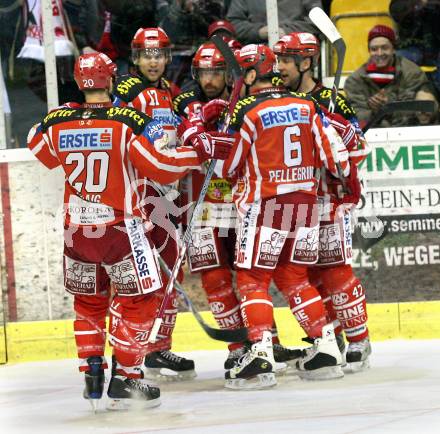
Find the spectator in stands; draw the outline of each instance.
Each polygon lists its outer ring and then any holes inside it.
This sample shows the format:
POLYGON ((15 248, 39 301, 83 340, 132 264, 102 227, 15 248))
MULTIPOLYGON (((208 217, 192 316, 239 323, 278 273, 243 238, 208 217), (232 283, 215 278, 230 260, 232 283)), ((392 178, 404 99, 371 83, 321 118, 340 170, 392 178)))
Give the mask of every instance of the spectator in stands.
MULTIPOLYGON (((395 49, 396 37, 393 29, 384 25, 375 25, 368 34, 368 46, 370 59, 347 78, 344 90, 349 101, 356 110, 361 126, 365 123, 388 102, 394 101, 411 100, 415 98, 416 93, 420 90, 430 91, 430 85, 425 74, 416 64, 405 58, 396 54, 395 49)), ((403 126, 408 124, 409 117, 399 112, 385 116, 380 123, 380 127, 403 126)))
POLYGON ((421 90, 417 92, 415 99, 418 100, 427 100, 434 101, 436 107, 434 113, 426 112, 428 113, 422 112, 416 112, 410 120, 410 125, 416 126, 439 125, 439 117, 438 104, 435 97, 432 93, 424 91, 425 90, 421 90))
MULTIPOLYGON (((227 15, 227 19, 230 20, 235 27, 238 40, 244 44, 255 43, 264 43, 268 41, 268 32, 266 10, 266 5, 265 1, 257 0, 232 0, 227 15)), ((314 7, 322 7, 322 0, 306 0, 288 1, 278 1, 279 36, 281 37, 288 33, 300 31, 316 33, 316 29, 308 18, 308 12, 314 7)))
POLYGON ((213 21, 222 19, 224 15, 224 7, 223 0, 157 0, 157 14, 156 12, 157 23, 169 36, 174 46, 172 54, 173 55, 172 62, 167 69, 167 77, 172 81, 181 86, 187 81, 191 79, 190 72, 192 57, 197 49, 206 39, 209 24, 213 21))
POLYGON ((392 0, 389 9, 391 15, 398 26, 398 32, 399 40, 397 53, 405 57, 419 65, 437 67, 433 73, 428 75, 433 81, 438 93, 440 93, 440 34, 438 30, 438 26, 440 21, 440 4, 439 0, 392 0))

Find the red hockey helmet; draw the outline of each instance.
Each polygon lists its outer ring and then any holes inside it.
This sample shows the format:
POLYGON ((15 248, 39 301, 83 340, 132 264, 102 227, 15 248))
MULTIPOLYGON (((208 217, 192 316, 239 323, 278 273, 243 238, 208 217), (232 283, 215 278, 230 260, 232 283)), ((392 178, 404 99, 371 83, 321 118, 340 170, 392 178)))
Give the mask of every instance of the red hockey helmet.
POLYGON ((220 31, 221 31, 228 34, 232 37, 234 37, 236 33, 234 27, 232 23, 226 20, 219 20, 211 23, 208 28, 208 38, 211 38, 211 36, 220 31))
POLYGON ((131 42, 132 58, 134 63, 136 64, 139 58, 140 52, 146 52, 150 54, 164 54, 169 62, 171 61, 171 49, 170 51, 171 42, 165 31, 160 27, 156 27, 154 28, 140 28, 135 34, 131 42))
POLYGON ((253 68, 257 73, 258 78, 272 77, 277 71, 277 64, 276 57, 273 52, 268 46, 261 44, 250 44, 241 48, 236 55, 236 59, 245 72, 253 68))
POLYGON ((304 32, 293 32, 282 37, 274 46, 273 50, 276 55, 307 57, 311 57, 313 58, 319 55, 320 46, 319 41, 313 34, 304 32))
POLYGON ((202 69, 211 70, 226 70, 226 63, 224 58, 222 54, 215 45, 214 43, 210 42, 206 42, 199 47, 193 58, 192 63, 192 75, 195 80, 199 79, 198 78, 198 71, 202 69))
POLYGON ((115 77, 117 70, 116 64, 105 54, 97 52, 98 53, 91 53, 82 55, 76 60, 74 68, 74 78, 80 90, 99 89, 109 89, 113 78, 115 77))

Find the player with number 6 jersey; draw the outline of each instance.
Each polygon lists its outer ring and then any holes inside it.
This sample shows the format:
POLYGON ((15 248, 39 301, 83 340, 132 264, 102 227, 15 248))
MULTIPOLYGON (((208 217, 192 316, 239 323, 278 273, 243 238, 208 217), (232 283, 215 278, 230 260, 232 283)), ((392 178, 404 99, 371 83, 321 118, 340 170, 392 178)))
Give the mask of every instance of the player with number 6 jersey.
POLYGON ((306 304, 311 306, 306 316, 297 318, 310 337, 315 339, 316 347, 297 362, 298 374, 306 378, 337 378, 344 375, 340 367, 341 361, 332 324, 327 324, 324 305, 315 287, 309 283, 306 266, 316 263, 318 227, 317 216, 317 187, 316 170, 323 165, 335 176, 339 176, 336 163, 340 165, 344 176, 349 176, 348 153, 340 138, 331 126, 315 101, 307 97, 296 97, 284 88, 272 86, 276 65, 275 54, 267 46, 251 44, 242 48, 238 55, 238 62, 245 72, 243 96, 237 104, 231 120, 230 131, 235 138, 235 144, 229 158, 217 166, 218 174, 225 177, 238 176, 233 191, 239 217, 236 253, 237 285, 241 298, 241 313, 250 338, 253 344, 247 355, 234 367, 226 372, 226 386, 233 388, 268 387, 276 384, 273 368, 274 362, 270 333, 273 317, 273 306, 268 290, 272 278, 285 295, 294 314, 306 304))
MULTIPOLYGON (((348 367, 353 373, 369 366, 369 357, 371 349, 367 324, 367 307, 364 287, 354 273, 351 265, 352 259, 352 242, 351 215, 360 199, 361 192, 360 183, 357 176, 357 165, 365 159, 369 152, 369 147, 361 130, 354 110, 341 94, 337 94, 333 113, 327 113, 328 118, 341 137, 348 150, 351 168, 350 178, 347 178, 345 192, 340 180, 335 178, 327 170, 322 170, 318 190, 318 200, 321 206, 320 221, 319 259, 317 265, 309 270, 310 277, 324 298, 329 317, 335 323, 335 331, 342 354, 346 356, 348 367), (343 330, 349 343, 346 355, 343 332, 343 330)), ((333 91, 314 79, 312 71, 319 58, 319 41, 312 33, 294 32, 282 37, 274 46, 274 51, 277 56, 281 76, 286 86, 290 89, 308 94, 315 98, 324 110, 328 109, 333 91)))
POLYGON ((133 400, 140 400, 149 406, 158 404, 160 390, 142 380, 141 364, 146 354, 152 350, 148 345, 148 336, 164 293, 163 276, 157 264, 157 252, 149 235, 150 225, 141 202, 149 179, 161 183, 174 182, 210 158, 226 158, 230 145, 219 144, 208 132, 196 138, 193 146, 170 150, 165 147, 167 137, 161 125, 146 115, 132 108, 119 108, 112 105, 110 95, 116 72, 116 65, 103 53, 81 55, 75 65, 74 75, 79 88, 84 92, 86 101, 83 105, 71 104, 52 111, 37 125, 31 129, 28 138, 28 146, 37 158, 49 169, 61 167, 65 174, 64 284, 67 291, 73 295, 76 318, 74 322, 75 337, 81 371, 85 372, 85 396, 96 409, 97 401, 102 397, 104 385, 104 370, 107 366, 104 356, 106 336, 106 314, 110 311, 109 341, 112 345, 116 363, 107 392, 111 409, 122 409, 133 400), (111 298, 110 282, 116 294, 111 298))

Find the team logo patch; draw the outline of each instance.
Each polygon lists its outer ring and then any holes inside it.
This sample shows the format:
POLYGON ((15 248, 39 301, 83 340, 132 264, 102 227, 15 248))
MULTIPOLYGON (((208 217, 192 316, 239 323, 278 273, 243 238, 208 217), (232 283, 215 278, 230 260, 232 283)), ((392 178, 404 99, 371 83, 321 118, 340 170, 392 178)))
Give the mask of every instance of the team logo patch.
POLYGON ((339 306, 346 304, 349 298, 348 294, 341 292, 342 293, 333 294, 331 295, 332 301, 334 305, 339 306))
POLYGON ((111 265, 105 267, 108 274, 118 293, 127 295, 130 294, 138 293, 136 274, 134 266, 132 260, 126 260, 115 264, 111 265))
POLYGON ((218 253, 213 231, 214 228, 208 227, 201 229, 195 229, 192 233, 191 239, 188 246, 188 251, 189 263, 191 272, 214 267, 220 265, 218 253))
POLYGON ((319 229, 317 225, 316 227, 310 228, 303 227, 299 229, 297 234, 292 252, 291 261, 297 263, 302 263, 313 264, 317 262, 318 256, 318 244, 319 229))
POLYGON ((336 224, 323 225, 322 223, 319 232, 319 264, 325 265, 326 264, 334 264, 338 263, 343 262, 344 258, 343 255, 341 235, 339 224, 335 223, 336 224))
POLYGON ((147 125, 145 129, 144 135, 153 143, 157 140, 158 140, 162 139, 165 133, 163 128, 162 126, 159 122, 153 121, 148 124, 147 125))
POLYGON ((219 314, 223 312, 225 308, 225 305, 221 302, 217 301, 209 304, 210 306, 210 308, 213 314, 219 314))
POLYGON ((64 283, 67 291, 73 294, 91 295, 96 294, 96 265, 82 262, 74 260, 65 255, 64 257, 65 263, 65 278, 64 283))
POLYGON ((274 269, 276 266, 283 247, 287 237, 288 232, 265 227, 261 227, 257 255, 255 259, 255 266, 263 268, 274 269))
POLYGON ((90 128, 88 129, 79 129, 63 130, 59 132, 58 142, 59 144, 59 152, 67 152, 89 150, 108 150, 112 149, 112 133, 114 131, 110 128, 90 128))

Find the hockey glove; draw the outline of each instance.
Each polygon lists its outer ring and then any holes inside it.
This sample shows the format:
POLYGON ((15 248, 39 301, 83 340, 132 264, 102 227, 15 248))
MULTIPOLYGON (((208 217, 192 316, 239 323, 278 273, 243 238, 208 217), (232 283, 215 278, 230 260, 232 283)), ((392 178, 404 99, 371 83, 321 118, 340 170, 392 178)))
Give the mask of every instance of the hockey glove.
POLYGON ((361 185, 358 176, 357 168, 356 163, 350 162, 350 173, 346 180, 346 185, 349 193, 344 194, 342 198, 338 201, 342 204, 350 204, 355 205, 359 202, 361 195, 361 185))
POLYGON ((200 162, 202 163, 207 160, 212 159, 216 159, 223 160, 227 159, 231 151, 232 146, 235 140, 234 138, 224 133, 217 132, 209 132, 197 134, 192 140, 193 146, 198 155, 200 162))
POLYGON ((215 124, 228 106, 228 102, 221 99, 214 99, 203 105, 201 111, 201 119, 205 125, 210 124, 215 124))
POLYGON ((183 117, 181 118, 181 122, 177 128, 177 135, 179 139, 181 146, 191 146, 192 140, 199 134, 205 132, 205 129, 199 117, 198 120, 201 122, 195 121, 195 114, 190 120, 183 117))

